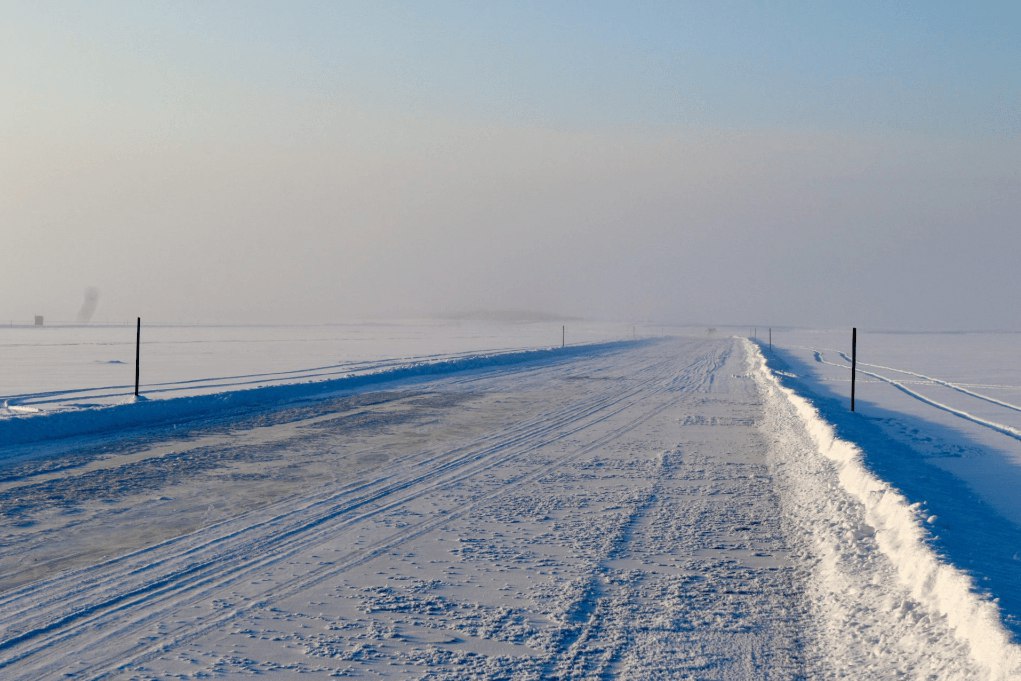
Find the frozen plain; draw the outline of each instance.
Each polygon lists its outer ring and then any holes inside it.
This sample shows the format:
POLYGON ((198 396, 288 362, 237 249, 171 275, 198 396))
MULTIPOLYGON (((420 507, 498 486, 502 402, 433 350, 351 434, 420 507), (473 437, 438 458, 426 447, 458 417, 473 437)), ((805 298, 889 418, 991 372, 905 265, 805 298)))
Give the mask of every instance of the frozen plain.
MULTIPOLYGON (((424 362, 454 359, 475 354, 559 346, 563 338, 570 345, 631 338, 635 331, 631 325, 569 321, 565 339, 560 322, 511 323, 467 320, 390 320, 314 326, 192 326, 143 323, 141 334, 141 390, 148 399, 165 399, 300 382, 319 381, 424 362)), ((135 354, 135 324, 116 325, 0 326, 0 416, 125 404, 132 401, 135 354)))
POLYGON ((266 673, 276 677, 460 678, 1017 678, 1019 655, 993 604, 973 593, 973 580, 933 548, 918 507, 879 479, 854 447, 837 439, 808 403, 777 382, 753 344, 733 338, 689 338, 630 344, 376 385, 178 427, 159 426, 122 438, 98 437, 8 448, 0 496, 6 518, 0 562, 0 672, 6 678, 203 678, 266 673))

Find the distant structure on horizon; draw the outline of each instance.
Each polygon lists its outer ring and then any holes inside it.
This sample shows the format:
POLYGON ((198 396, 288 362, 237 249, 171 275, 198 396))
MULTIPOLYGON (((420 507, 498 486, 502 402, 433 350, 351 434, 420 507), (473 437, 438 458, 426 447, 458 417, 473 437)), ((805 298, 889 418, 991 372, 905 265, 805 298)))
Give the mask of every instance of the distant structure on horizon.
POLYGON ((44 316, 40 315, 35 315, 34 320, 34 325, 38 327, 40 327, 44 325, 44 316))

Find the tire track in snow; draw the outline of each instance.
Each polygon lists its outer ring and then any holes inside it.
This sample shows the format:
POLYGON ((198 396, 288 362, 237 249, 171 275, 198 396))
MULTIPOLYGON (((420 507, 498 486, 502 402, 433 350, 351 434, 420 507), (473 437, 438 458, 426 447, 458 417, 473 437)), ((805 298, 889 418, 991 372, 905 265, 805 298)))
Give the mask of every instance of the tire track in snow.
MULTIPOLYGON (((594 567, 579 589, 578 598, 569 606, 552 655, 543 663, 540 678, 573 678, 580 668, 586 678, 603 678, 621 653, 620 645, 604 642, 607 649, 597 662, 596 669, 584 669, 587 661, 582 658, 589 652, 585 649, 602 631, 607 599, 611 597, 612 588, 608 581, 609 563, 617 558, 627 549, 634 531, 660 497, 660 484, 658 480, 633 507, 611 541, 611 550, 594 567)), ((695 376, 697 382, 692 382, 690 376, 680 373, 668 382, 668 390, 676 393, 709 391, 715 381, 715 375, 727 361, 731 353, 728 346, 701 366, 695 376)), ((660 462, 660 473, 666 473, 670 456, 664 453, 660 462)))
POLYGON ((602 642, 606 652, 596 661, 594 669, 586 669, 587 646, 603 632, 603 621, 607 614, 606 602, 612 597, 608 563, 619 557, 625 550, 635 529, 659 498, 659 484, 654 484, 652 488, 639 502, 635 504, 611 541, 612 549, 594 568, 579 590, 580 596, 570 607, 565 617, 565 625, 557 642, 554 654, 543 665, 541 679, 561 679, 582 676, 602 679, 621 653, 620 641, 602 642))
MULTIPOLYGON (((285 517, 297 514, 306 514, 318 507, 344 499, 351 494, 372 489, 374 485, 381 485, 399 477, 411 462, 418 467, 449 465, 457 462, 456 456, 471 454, 488 443, 498 443, 505 444, 522 433, 534 433, 536 428, 546 423, 550 419, 562 419, 569 420, 581 417, 586 409, 599 409, 604 405, 605 394, 586 401, 578 402, 561 409, 542 413, 529 420, 517 423, 513 426, 482 437, 459 448, 442 452, 423 460, 420 454, 409 454, 391 461, 386 468, 387 473, 372 480, 352 484, 322 498, 287 499, 270 508, 288 508, 296 503, 300 504, 297 511, 291 510, 270 522, 277 522, 285 517)), ((123 556, 98 566, 105 572, 115 564, 122 563, 128 559, 142 557, 195 536, 213 533, 214 528, 210 527, 195 535, 189 535, 123 556)), ((26 598, 28 590, 43 591, 50 588, 52 580, 45 580, 12 592, 0 598, 0 606, 7 606, 9 602, 26 598)), ((211 546, 213 542, 206 542, 188 549, 180 556, 196 553, 211 546)), ((215 526, 225 528, 238 522, 238 519, 231 519, 215 526)), ((214 542, 235 537, 239 533, 234 532, 215 538, 214 542)), ((62 605, 66 602, 55 596, 52 601, 62 605)), ((31 607, 37 611, 43 604, 36 602, 31 607)), ((153 566, 144 566, 138 570, 148 569, 153 566)), ((319 419, 314 418, 306 422, 312 423, 319 419)), ((253 529, 259 526, 254 525, 244 529, 253 529)), ((520 377, 521 372, 515 372, 515 377, 520 377)), ((79 585, 90 586, 88 582, 79 585)), ((93 573, 98 568, 90 568, 93 573)), ((468 380, 483 380, 477 378, 468 380)))
MULTIPOLYGON (((549 474, 544 468, 509 480, 493 492, 479 496, 470 503, 439 518, 420 522, 399 533, 352 554, 349 558, 335 566, 314 571, 302 579, 295 581, 286 589, 272 588, 273 599, 285 598, 368 561, 391 549, 472 512, 482 504, 513 493, 515 488, 549 474)), ((560 459, 561 463, 568 463, 603 446, 673 406, 682 398, 679 396, 639 416, 560 459)), ((600 415, 599 421, 612 417, 659 393, 675 391, 676 380, 671 383, 671 387, 661 386, 650 391, 642 389, 657 383, 658 376, 631 393, 638 396, 622 406, 600 415)), ((213 630, 221 628, 229 621, 242 616, 246 609, 238 609, 191 632, 187 637, 175 640, 175 646, 213 630)), ((705 374, 704 367, 709 363, 704 356, 681 373, 690 374, 701 380, 696 386, 704 385, 705 374)), ((123 665, 139 663, 165 652, 166 646, 160 645, 123 665)), ((517 457, 512 456, 495 463, 487 469, 504 464, 517 457)), ((407 500, 399 500, 380 512, 401 506, 407 500)), ((591 424, 584 424, 564 436, 586 429, 591 424)), ((254 607, 263 604, 259 598, 247 606, 254 607)), ((669 362, 656 365, 656 372, 669 362)))
MULTIPOLYGON (((20 660, 25 655, 45 649, 46 645, 58 644, 74 634, 73 629, 81 629, 101 622, 104 617, 121 612, 130 607, 136 608, 146 601, 151 608, 153 598, 169 599, 179 590, 185 591, 197 586, 204 586, 208 589, 221 588, 227 583, 243 576, 241 570, 248 569, 245 573, 262 568, 287 556, 279 554, 279 548, 268 545, 254 548, 259 551, 277 550, 276 558, 243 565, 244 555, 250 555, 253 551, 253 544, 243 544, 240 550, 242 557, 228 553, 218 559, 221 564, 225 561, 230 565, 234 560, 235 571, 225 579, 216 580, 217 558, 198 565, 190 566, 178 575, 194 578, 185 585, 180 584, 181 579, 160 580, 151 584, 148 592, 143 586, 138 593, 108 604, 109 611, 105 614, 95 610, 89 612, 81 609, 72 615, 78 620, 79 627, 70 627, 75 622, 69 621, 63 623, 58 627, 38 627, 35 637, 47 637, 47 642, 38 646, 33 646, 33 650, 14 656, 20 660), (197 584, 195 579, 198 570, 206 570, 209 575, 204 583, 197 584), (130 601, 137 596, 140 601, 130 601)), ((305 537, 307 541, 291 544, 288 556, 315 541, 315 537, 309 536, 309 531, 326 523, 340 514, 350 513, 351 509, 346 507, 341 509, 334 508, 323 516, 317 517, 286 533, 286 537, 305 537)), ((554 424, 554 428, 595 413, 613 403, 620 402, 620 399, 606 399, 604 394, 602 401, 589 401, 583 407, 569 410, 561 410, 562 418, 554 424)), ((511 445, 526 449, 530 446, 535 446, 535 437, 548 434, 552 428, 536 429, 535 424, 531 424, 532 429, 517 441, 505 440, 502 446, 496 448, 496 452, 511 445), (531 440, 526 436, 531 435, 531 440)), ((406 488, 422 484, 427 477, 420 476, 399 484, 396 488, 383 489, 371 499, 365 501, 387 498, 406 488)), ((662 366, 647 367, 644 373, 654 375, 642 387, 625 394, 624 398, 633 397, 657 380, 656 376, 662 366)), ((253 525, 251 529, 265 530, 271 528, 279 529, 280 519, 274 519, 265 524, 253 525)), ((209 550, 209 543, 185 552, 185 556, 202 553, 209 550)), ((7 647, 17 647, 34 637, 23 638, 16 641, 11 641, 7 647)), ((452 481, 448 478, 437 481, 430 489, 441 485, 448 484, 452 481)), ((585 424, 553 438, 564 437, 583 428, 585 424)), ((476 475, 486 467, 463 472, 465 476, 476 475)), ((160 565, 154 562, 151 566, 144 566, 138 569, 143 573, 160 565)), ((385 508, 391 508, 408 500, 396 500, 385 508)), ((539 420, 545 423, 549 422, 551 415, 546 413, 539 420)), ((407 534, 394 540, 397 544, 413 535, 407 534)), ((473 461, 484 457, 491 453, 484 452, 474 456, 473 461)), ((496 465, 504 460, 518 454, 512 453, 500 461, 493 461, 491 465, 496 465)), ((447 469, 441 469, 432 473, 428 477, 435 477, 447 469)), ((416 495, 424 494, 428 490, 422 487, 416 495)), ((9 664, 17 660, 9 657, 5 662, 9 664)), ((381 512, 386 510, 381 508, 366 516, 381 512)), ((227 536, 232 539, 245 531, 227 536)), ((194 598, 203 598, 204 594, 197 594, 194 598)), ((619 409, 628 408, 630 403, 619 409)), ((463 461, 458 464, 464 465, 463 461)))
MULTIPOLYGON (((432 466, 425 475, 435 475, 485 455, 487 443, 496 443, 497 447, 503 447, 523 436, 540 434, 599 410, 619 397, 605 393, 588 400, 568 405, 561 409, 541 414, 527 421, 518 423, 510 428, 490 434, 456 449, 442 452, 429 458, 415 461, 420 466, 432 466)), ((290 510, 269 520, 234 531, 184 551, 180 556, 191 556, 220 542, 237 537, 242 532, 261 528, 270 524, 275 525, 291 517, 303 517, 318 508, 327 507, 335 502, 350 503, 347 498, 351 493, 367 491, 371 495, 379 492, 373 488, 386 484, 404 486, 423 480, 423 476, 414 477, 409 480, 397 477, 395 482, 390 481, 404 469, 408 460, 417 459, 417 455, 412 454, 391 464, 388 468, 391 474, 369 481, 355 484, 320 499, 306 500, 298 510, 290 510)), ((5 606, 10 601, 23 598, 26 594, 20 589, 0 599, 0 606, 5 606)), ((138 557, 165 548, 166 543, 128 555, 124 558, 138 557)), ((25 588, 40 590, 52 587, 48 580, 25 588)), ((285 508, 296 503, 293 498, 276 505, 285 508)), ((108 570, 113 562, 123 562, 123 557, 99 566, 108 570)), ((146 571, 157 565, 153 564, 137 569, 146 571)), ((233 519, 219 525, 225 526, 238 521, 233 519)), ((30 607, 37 610, 41 604, 35 603, 30 607)), ((211 528, 205 528, 200 534, 207 534, 211 528)), ((63 602, 57 597, 52 602, 63 602)))
MULTIPOLYGON (((493 492, 478 497, 471 503, 441 517, 420 522, 362 549, 352 552, 342 560, 309 572, 301 578, 290 582, 286 588, 273 587, 262 595, 277 600, 299 592, 356 566, 364 563, 399 545, 422 535, 471 512, 481 504, 511 493, 518 486, 546 475, 546 470, 540 469, 509 480, 493 492)), ((228 622, 243 616, 248 609, 263 605, 263 598, 254 598, 246 606, 235 609, 217 618, 203 621, 200 627, 188 629, 186 634, 178 636, 172 640, 175 647, 211 631, 221 629, 228 622)), ((597 449, 673 405, 676 399, 648 413, 644 413, 626 424, 609 432, 562 459, 566 462, 597 449)), ((655 394, 663 392, 663 388, 647 390, 658 381, 658 371, 650 370, 656 377, 644 383, 642 387, 631 392, 629 397, 636 397, 607 413, 600 414, 599 421, 625 411, 655 394)), ((127 665, 141 663, 166 651, 167 645, 161 644, 153 648, 149 648, 127 661, 122 661, 116 668, 93 678, 104 678, 106 673, 115 673, 127 665)), ((402 505, 411 499, 402 499, 366 515, 370 517, 402 505)), ((209 594, 197 593, 184 604, 208 599, 209 594)), ((507 463, 520 453, 493 462, 488 468, 507 463)), ((571 430, 566 436, 585 429, 589 424, 585 424, 571 430)), ((138 623, 136 627, 147 625, 156 614, 138 623)), ((216 593, 227 584, 215 584, 211 592, 216 593)), ((701 367, 705 363, 700 359, 692 367, 701 367)), ((432 490, 422 490, 416 497, 425 494, 432 490)), ((110 635, 122 636, 124 632, 116 632, 110 635)), ((562 438, 555 438, 543 445, 562 438)))
POLYGON ((567 615, 557 649, 538 673, 538 678, 565 679, 661 678, 799 678, 804 662, 799 651, 801 610, 794 600, 777 611, 777 598, 796 598, 798 581, 784 557, 789 550, 779 527, 779 501, 764 480, 770 479, 764 460, 742 452, 763 448, 758 432, 758 401, 752 392, 736 399, 744 374, 724 375, 722 361, 702 388, 710 390, 725 377, 725 413, 717 419, 687 412, 675 448, 661 453, 654 470, 646 468, 626 474, 635 496, 603 556, 594 563, 567 615), (727 430, 705 431, 720 424, 727 430))
MULTIPOLYGON (((1021 412, 1021 406, 1006 402, 981 393, 976 392, 956 383, 908 370, 874 364, 859 362, 858 366, 865 366, 907 374, 923 380, 925 382, 941 385, 971 397, 999 406, 1015 411, 1021 412)), ((839 354, 846 362, 851 362, 851 358, 845 353, 841 351, 839 354)))
MULTIPOLYGON (((874 372, 858 369, 858 372, 886 383, 915 399, 936 408, 1014 439, 1021 441, 1021 430, 1007 425, 987 420, 965 411, 947 405, 922 394, 908 387, 901 382, 874 372)), ((850 365, 840 364, 825 360, 821 351, 815 351, 815 357, 818 362, 850 370, 850 365)))

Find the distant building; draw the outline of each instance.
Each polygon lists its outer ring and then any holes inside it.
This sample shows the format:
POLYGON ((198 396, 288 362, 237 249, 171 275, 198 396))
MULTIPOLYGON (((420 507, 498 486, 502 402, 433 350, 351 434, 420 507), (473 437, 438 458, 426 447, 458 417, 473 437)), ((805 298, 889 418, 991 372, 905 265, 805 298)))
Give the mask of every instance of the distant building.
POLYGON ((44 325, 44 316, 40 315, 36 315, 34 318, 34 325, 38 327, 40 327, 44 325))

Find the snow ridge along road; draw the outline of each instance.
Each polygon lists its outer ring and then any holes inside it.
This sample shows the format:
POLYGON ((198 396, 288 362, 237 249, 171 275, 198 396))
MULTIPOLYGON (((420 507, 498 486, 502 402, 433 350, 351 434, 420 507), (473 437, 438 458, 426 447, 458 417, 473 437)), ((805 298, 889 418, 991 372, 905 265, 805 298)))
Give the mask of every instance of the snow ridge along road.
POLYGON ((842 652, 830 658, 846 666, 839 672, 853 676, 856 669, 874 670, 883 678, 896 677, 896 667, 887 666, 892 661, 917 678, 966 678, 1021 679, 1021 648, 1012 642, 995 604, 977 595, 972 580, 960 570, 944 562, 931 550, 917 505, 912 505, 895 489, 872 474, 864 465, 861 451, 854 444, 840 439, 807 400, 781 385, 767 369, 759 348, 750 344, 752 361, 767 401, 772 430, 780 434, 781 466, 792 471, 784 488, 788 496, 787 510, 813 541, 818 562, 813 573, 812 599, 820 624, 820 635, 831 639, 822 646, 842 652), (786 421, 803 424, 801 428, 784 426, 786 421), (849 629, 859 635, 848 639, 849 629))
POLYGON ((834 438, 807 403, 775 382, 753 345, 737 339, 678 339, 556 360, 552 358, 374 385, 232 419, 119 440, 77 440, 49 448, 45 460, 18 462, 0 471, 0 511, 6 518, 0 541, 0 677, 14 679, 226 678, 261 673, 282 677, 599 679, 618 678, 1014 678, 1021 666, 993 605, 974 596, 965 577, 929 552, 917 517, 896 492, 864 471, 853 447, 834 438))
POLYGON ((124 399, 125 395, 93 395, 84 404, 71 398, 80 397, 79 391, 67 391, 52 400, 33 401, 30 395, 0 396, 0 442, 11 444, 40 442, 45 440, 137 428, 148 428, 200 417, 208 419, 215 412, 228 418, 239 413, 305 399, 323 398, 329 394, 394 380, 442 374, 539 360, 564 361, 581 354, 591 354, 641 343, 645 341, 613 341, 565 347, 445 354, 422 357, 338 365, 330 373, 316 373, 319 369, 286 372, 290 382, 262 381, 207 384, 202 381, 185 381, 179 389, 198 395, 168 396, 149 385, 143 386, 144 396, 124 399), (56 408, 47 413, 30 405, 43 405, 51 402, 56 408), (112 405, 93 401, 110 397, 123 398, 112 405), (214 388, 226 389, 221 392, 205 392, 214 388))

